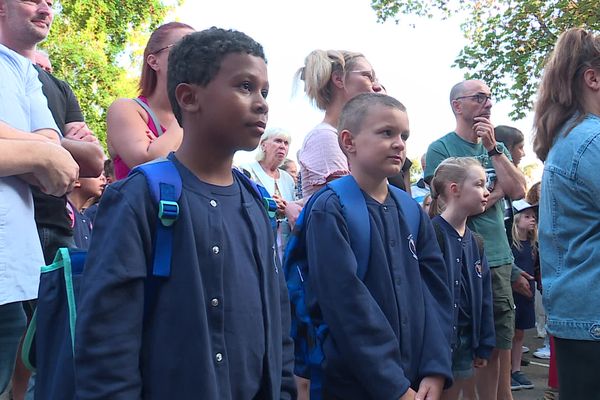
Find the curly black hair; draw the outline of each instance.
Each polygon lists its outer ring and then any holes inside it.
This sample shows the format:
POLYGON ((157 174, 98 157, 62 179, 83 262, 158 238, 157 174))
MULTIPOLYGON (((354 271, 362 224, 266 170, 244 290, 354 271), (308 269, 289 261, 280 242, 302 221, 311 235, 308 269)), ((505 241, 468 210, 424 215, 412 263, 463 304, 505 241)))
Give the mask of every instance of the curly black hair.
POLYGON ((168 61, 167 87, 169 99, 175 116, 182 127, 182 118, 181 111, 175 95, 175 89, 181 83, 187 83, 205 86, 212 80, 219 71, 222 61, 230 53, 246 53, 266 60, 262 46, 257 42, 242 32, 212 27, 205 30, 188 34, 171 49, 168 61))

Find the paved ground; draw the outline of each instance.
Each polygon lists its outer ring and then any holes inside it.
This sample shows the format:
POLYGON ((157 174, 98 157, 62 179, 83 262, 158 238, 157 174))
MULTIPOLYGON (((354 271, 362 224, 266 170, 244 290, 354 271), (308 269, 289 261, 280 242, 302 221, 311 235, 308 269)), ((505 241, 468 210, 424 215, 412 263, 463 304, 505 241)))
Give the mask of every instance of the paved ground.
POLYGON ((513 396, 514 400, 541 400, 544 392, 547 387, 548 368, 549 360, 541 360, 533 357, 532 353, 537 349, 543 346, 543 339, 535 337, 535 329, 530 329, 526 333, 525 345, 530 348, 530 352, 525 354, 524 353, 524 358, 531 361, 530 366, 522 367, 522 371, 526 374, 535 385, 535 389, 513 391, 513 396))

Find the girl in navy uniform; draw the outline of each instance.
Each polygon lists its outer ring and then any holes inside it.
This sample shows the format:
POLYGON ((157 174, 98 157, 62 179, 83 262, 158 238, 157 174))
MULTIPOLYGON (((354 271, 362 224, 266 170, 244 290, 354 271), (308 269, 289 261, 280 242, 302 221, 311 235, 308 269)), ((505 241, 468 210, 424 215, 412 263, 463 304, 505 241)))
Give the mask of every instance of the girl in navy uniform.
POLYGON ((454 385, 443 393, 443 400, 457 400, 461 393, 464 400, 475 399, 474 368, 485 367, 495 345, 495 335, 492 306, 491 278, 486 258, 483 253, 483 241, 470 231, 466 224, 469 216, 480 214, 485 210, 489 193, 486 187, 486 174, 480 163, 473 158, 448 158, 437 167, 431 185, 433 201, 430 207, 430 214, 447 267, 447 281, 453 295, 452 371, 454 378, 454 385))
MULTIPOLYGON (((512 230, 512 241, 511 246, 516 265, 531 276, 539 276, 539 266, 537 248, 537 233, 536 212, 537 206, 530 204, 524 200, 513 201, 514 219, 512 230)), ((527 389, 532 389, 534 385, 521 370, 522 347, 524 340, 524 330, 535 328, 535 297, 527 297, 513 290, 513 295, 515 303, 515 332, 511 354, 512 369, 511 378, 511 386, 512 390, 527 389)), ((530 280, 531 293, 535 293, 534 280, 530 280)))

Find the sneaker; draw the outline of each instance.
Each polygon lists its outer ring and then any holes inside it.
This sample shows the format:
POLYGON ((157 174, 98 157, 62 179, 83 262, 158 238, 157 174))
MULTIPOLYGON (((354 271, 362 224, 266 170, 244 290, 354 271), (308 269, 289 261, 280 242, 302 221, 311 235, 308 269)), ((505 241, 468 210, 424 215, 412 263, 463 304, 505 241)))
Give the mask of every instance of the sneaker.
POLYGON ((559 395, 558 390, 548 388, 544 393, 544 395, 542 400, 559 400, 559 395))
POLYGON ((523 366, 528 366, 530 365, 530 361, 524 358, 522 358, 521 363, 520 365, 523 366))
MULTIPOLYGON (((521 389, 533 389, 534 387, 533 383, 527 378, 525 374, 520 371, 516 371, 511 374, 511 382, 514 381, 518 383, 521 389)), ((512 388, 512 382, 511 384, 511 390, 512 388)))
POLYGON ((531 350, 526 346, 522 346, 522 353, 527 353, 531 350))
POLYGON ((520 390, 522 389, 521 384, 511 376, 511 391, 515 391, 520 390))
POLYGON ((533 354, 534 357, 542 359, 549 359, 550 357, 550 350, 549 346, 544 346, 544 347, 537 349, 533 354))

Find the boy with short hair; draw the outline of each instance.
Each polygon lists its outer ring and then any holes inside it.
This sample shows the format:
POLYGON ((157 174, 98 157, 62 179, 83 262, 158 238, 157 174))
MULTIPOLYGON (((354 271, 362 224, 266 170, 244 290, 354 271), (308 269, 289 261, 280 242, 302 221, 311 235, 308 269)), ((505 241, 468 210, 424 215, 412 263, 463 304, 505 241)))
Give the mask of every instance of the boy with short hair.
POLYGON ((408 118, 404 106, 394 98, 381 94, 367 93, 356 96, 345 105, 339 121, 340 145, 348 157, 352 175, 364 195, 370 219, 370 257, 364 280, 357 275, 357 261, 350 243, 349 232, 338 198, 330 188, 324 190, 315 201, 308 216, 306 229, 308 261, 311 271, 309 282, 329 332, 323 344, 324 360, 324 399, 439 399, 444 384, 451 381, 451 363, 448 336, 450 329, 450 294, 445 282, 445 268, 429 218, 417 207, 410 210, 400 209, 389 191, 387 177, 398 174, 404 161, 405 142, 409 134, 408 118), (420 212, 420 227, 416 244, 403 215, 408 212, 420 212))
POLYGON ((267 68, 262 46, 243 33, 214 28, 190 34, 169 50, 168 81, 169 97, 176 117, 185 132, 181 147, 169 157, 181 176, 183 187, 179 202, 179 217, 173 228, 173 248, 170 277, 159 283, 154 303, 150 310, 144 308, 147 263, 151 263, 157 208, 150 196, 144 176, 138 173, 107 187, 95 223, 94 236, 84 272, 77 321, 75 351, 77 399, 187 399, 200 398, 208 400, 239 399, 295 399, 295 390, 292 372, 293 353, 290 329, 289 302, 283 275, 276 264, 274 236, 268 216, 248 182, 232 172, 233 154, 239 150, 253 150, 257 145, 266 125, 268 108, 265 100, 268 90, 267 68))

